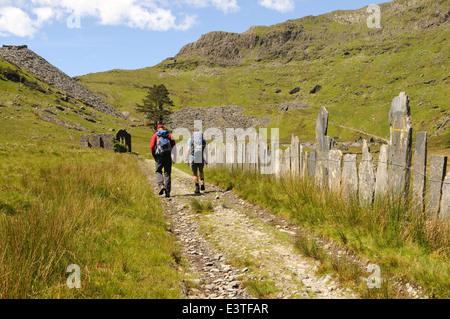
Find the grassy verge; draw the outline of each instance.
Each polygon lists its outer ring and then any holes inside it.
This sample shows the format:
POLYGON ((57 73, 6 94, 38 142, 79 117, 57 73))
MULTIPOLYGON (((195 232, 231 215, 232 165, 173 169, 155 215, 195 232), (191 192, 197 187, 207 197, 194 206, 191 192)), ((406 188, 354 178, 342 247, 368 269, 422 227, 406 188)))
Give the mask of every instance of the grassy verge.
POLYGON ((190 166, 189 166, 184 163, 176 163, 178 164, 174 164, 173 166, 181 171, 190 175, 192 175, 192 173, 190 169, 190 166))
POLYGON ((173 238, 166 230, 166 225, 159 202, 148 185, 146 177, 140 170, 138 161, 134 156, 117 154, 102 150, 93 150, 40 143, 22 143, 2 142, 0 149, 0 247, 0 298, 181 298, 179 285, 180 279, 174 259, 176 248, 173 238), (81 289, 69 289, 66 284, 69 274, 65 271, 70 264, 79 265, 81 272, 81 289))
MULTIPOLYGON (((360 291, 363 296, 375 298, 394 298, 399 296, 390 282, 397 278, 422 286, 428 293, 437 298, 448 298, 450 282, 449 246, 450 240, 448 222, 425 219, 423 215, 418 213, 406 203, 393 202, 387 199, 380 199, 371 207, 360 207, 356 200, 342 200, 339 195, 323 191, 308 181, 298 180, 275 181, 269 176, 256 175, 240 171, 215 170, 208 175, 213 182, 224 188, 232 188, 247 200, 260 204, 272 210, 275 214, 280 213, 284 214, 299 225, 312 232, 310 237, 321 236, 332 239, 341 246, 380 266, 382 278, 386 280, 386 285, 376 292, 364 290, 360 291)), ((344 263, 338 263, 323 252, 321 247, 314 247, 313 242, 300 238, 297 245, 304 252, 323 261, 321 272, 334 271, 340 272, 342 281, 361 283, 359 270, 344 263)))

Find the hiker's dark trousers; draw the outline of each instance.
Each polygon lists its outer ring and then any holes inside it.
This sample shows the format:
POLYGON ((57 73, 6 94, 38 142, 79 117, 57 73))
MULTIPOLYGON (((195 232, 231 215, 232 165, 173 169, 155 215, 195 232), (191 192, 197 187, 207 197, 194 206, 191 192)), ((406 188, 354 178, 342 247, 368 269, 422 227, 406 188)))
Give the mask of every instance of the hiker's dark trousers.
POLYGON ((162 156, 156 156, 155 161, 155 167, 156 179, 157 183, 160 188, 164 185, 168 193, 169 192, 170 194, 171 188, 171 177, 172 163, 172 159, 170 154, 162 156))

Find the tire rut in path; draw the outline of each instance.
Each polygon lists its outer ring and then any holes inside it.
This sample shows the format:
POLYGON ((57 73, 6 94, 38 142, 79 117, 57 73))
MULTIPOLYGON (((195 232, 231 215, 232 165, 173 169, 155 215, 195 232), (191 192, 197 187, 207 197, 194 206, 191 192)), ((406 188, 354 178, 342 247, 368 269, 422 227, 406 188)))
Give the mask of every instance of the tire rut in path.
MULTIPOLYGON (((314 275, 318 262, 310 258, 303 257, 294 246, 294 237, 298 229, 279 217, 273 215, 261 208, 238 198, 233 192, 222 190, 213 185, 206 184, 207 190, 200 195, 193 195, 193 182, 191 176, 173 167, 172 178, 172 197, 168 199, 160 197, 167 218, 170 224, 170 231, 173 232, 179 245, 183 259, 188 262, 189 270, 185 277, 185 293, 188 299, 243 299, 254 298, 244 286, 243 282, 257 289, 267 289, 260 291, 268 297, 289 299, 302 298, 330 299, 357 298, 349 289, 341 288, 333 279, 333 275, 329 274, 321 278, 314 275), (190 204, 193 198, 203 202, 211 202, 214 209, 211 213, 199 214, 192 212, 190 204)), ((144 160, 143 167, 156 194, 158 192, 154 174, 154 161, 144 160)), ((209 172, 205 171, 206 181, 209 172)))

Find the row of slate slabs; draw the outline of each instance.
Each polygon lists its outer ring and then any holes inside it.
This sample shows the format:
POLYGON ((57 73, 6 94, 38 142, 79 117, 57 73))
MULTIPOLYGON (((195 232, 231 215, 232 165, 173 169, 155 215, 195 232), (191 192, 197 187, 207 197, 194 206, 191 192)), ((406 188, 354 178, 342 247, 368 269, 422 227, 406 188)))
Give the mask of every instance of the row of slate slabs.
MULTIPOLYGON (((416 134, 414 161, 414 168, 411 167, 412 157, 412 123, 408 95, 403 92, 393 99, 389 115, 390 133, 390 144, 381 146, 378 161, 374 161, 366 140, 363 141, 362 158, 358 163, 356 154, 344 154, 339 150, 333 149, 335 142, 327 134, 329 112, 323 106, 319 111, 315 129, 316 135, 316 148, 307 152, 297 137, 293 135, 290 146, 283 152, 276 143, 270 146, 259 140, 257 135, 248 142, 235 140, 224 143, 211 143, 207 149, 207 157, 212 167, 226 167, 230 169, 243 169, 264 174, 273 174, 277 179, 284 178, 309 177, 321 186, 348 196, 357 197, 362 205, 370 205, 377 196, 409 197, 411 174, 413 171, 413 180, 412 191, 414 203, 420 209, 432 214, 440 213, 442 217, 450 216, 450 172, 446 176, 447 166, 447 157, 436 155, 430 157, 429 170, 427 179, 427 132, 420 132, 416 134), (425 191, 428 182, 428 197, 425 191)), ((178 158, 183 158, 186 152, 180 147, 178 158)))
POLYGON ((405 197, 409 196, 410 188, 411 172, 413 172, 413 183, 412 192, 414 204, 421 210, 425 210, 430 214, 440 214, 443 218, 450 215, 450 171, 446 176, 447 166, 447 156, 434 155, 430 156, 428 179, 426 170, 427 164, 427 132, 420 132, 416 134, 416 139, 414 159, 414 168, 411 167, 412 155, 412 123, 408 95, 403 92, 393 100, 389 115, 390 131, 390 144, 381 146, 377 166, 371 154, 367 141, 363 140, 362 155, 358 168, 356 154, 348 154, 344 156, 340 150, 332 149, 332 139, 326 135, 328 122, 328 113, 324 106, 320 109, 316 123, 316 149, 311 150, 308 158, 308 154, 302 150, 297 138, 293 136, 291 146, 285 151, 278 150, 275 161, 281 163, 274 168, 276 177, 283 177, 290 169, 292 177, 300 172, 300 176, 308 176, 314 179, 319 185, 328 187, 331 191, 337 191, 350 196, 358 196, 360 203, 364 205, 371 204, 377 196, 386 196, 405 197), (428 181, 428 196, 426 196, 426 185, 428 181), (285 159, 291 157, 290 163, 285 159))

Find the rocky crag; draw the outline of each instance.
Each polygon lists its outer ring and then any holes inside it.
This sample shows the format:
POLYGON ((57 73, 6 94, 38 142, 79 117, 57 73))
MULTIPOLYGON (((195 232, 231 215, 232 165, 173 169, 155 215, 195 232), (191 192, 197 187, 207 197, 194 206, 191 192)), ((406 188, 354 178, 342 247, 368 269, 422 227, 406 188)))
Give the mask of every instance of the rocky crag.
MULTIPOLYGON (((174 65, 179 65, 184 60, 191 60, 190 68, 204 63, 214 65, 237 65, 247 62, 281 61, 288 62, 292 61, 309 60, 321 57, 321 50, 328 43, 338 41, 347 42, 363 35, 368 15, 366 7, 356 10, 338 10, 331 13, 319 16, 309 16, 299 19, 291 20, 272 26, 255 26, 242 33, 234 33, 218 31, 203 34, 197 42, 186 44, 174 58, 174 65), (336 22, 343 28, 336 27, 336 22)), ((424 29, 450 25, 450 11, 448 7, 448 0, 395 0, 391 2, 380 4, 383 21, 383 28, 379 31, 368 32, 369 37, 375 35, 384 36, 397 32, 406 32, 418 29, 424 29)), ((189 63, 184 62, 186 67, 189 63)))
POLYGON ((35 75, 53 87, 61 91, 65 91, 68 95, 81 100, 87 105, 103 113, 114 116, 118 118, 124 118, 124 116, 114 108, 83 86, 31 50, 30 51, 26 45, 18 46, 10 46, 4 45, 0 50, 0 57, 18 66, 35 75))

